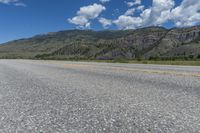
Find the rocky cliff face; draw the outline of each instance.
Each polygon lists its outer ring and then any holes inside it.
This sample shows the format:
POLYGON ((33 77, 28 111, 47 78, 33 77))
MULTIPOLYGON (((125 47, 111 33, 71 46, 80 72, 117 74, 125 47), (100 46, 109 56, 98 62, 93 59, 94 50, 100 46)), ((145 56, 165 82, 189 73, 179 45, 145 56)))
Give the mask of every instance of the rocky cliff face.
POLYGON ((42 58, 55 57, 68 57, 72 58, 74 57, 78 58, 91 59, 106 59, 123 58, 132 59, 139 58, 162 57, 177 57, 188 56, 192 55, 196 57, 200 54, 200 26, 194 26, 196 27, 184 28, 176 28, 168 30, 164 28, 158 27, 152 27, 134 30, 120 31, 105 31, 97 32, 89 30, 76 30, 57 32, 44 35, 40 35, 29 39, 26 39, 10 42, 0 46, 0 57, 8 57, 9 54, 14 55, 21 55, 18 57, 24 57, 23 53, 28 54, 31 58, 38 57, 42 58))
POLYGON ((145 57, 154 56, 176 56, 174 55, 182 56, 186 56, 182 53, 187 53, 186 55, 190 54, 195 56, 199 52, 192 53, 188 51, 192 51, 190 50, 197 48, 197 51, 200 44, 198 40, 199 40, 200 36, 200 27, 196 26, 196 27, 187 28, 177 29, 173 29, 169 30, 165 36, 160 42, 158 46, 153 48, 153 50, 145 54, 147 56, 145 57), (188 44, 192 44, 188 47, 188 45, 186 49, 186 46, 184 46, 188 44), (196 43, 196 46, 193 44, 196 43), (170 52, 171 54, 171 55, 169 54, 170 52))
POLYGON ((174 29, 170 30, 166 36, 166 38, 171 39, 177 40, 181 42, 182 43, 188 43, 192 41, 197 39, 200 35, 200 27, 192 27, 192 28, 176 29, 174 29))

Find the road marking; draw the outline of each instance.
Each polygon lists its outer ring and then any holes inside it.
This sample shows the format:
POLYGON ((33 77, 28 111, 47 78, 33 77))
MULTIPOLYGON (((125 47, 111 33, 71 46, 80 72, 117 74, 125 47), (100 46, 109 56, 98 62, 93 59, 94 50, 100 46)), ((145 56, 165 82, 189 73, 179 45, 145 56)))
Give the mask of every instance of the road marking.
POLYGON ((141 68, 123 68, 116 66, 117 67, 109 66, 98 66, 91 64, 68 64, 61 62, 51 61, 51 63, 56 64, 60 66, 61 65, 66 68, 66 67, 71 68, 88 68, 86 69, 91 68, 96 68, 109 69, 117 71, 123 71, 136 72, 140 72, 152 74, 159 74, 168 75, 183 76, 198 77, 200 77, 200 76, 199 72, 198 74, 192 73, 184 73, 172 71, 158 70, 143 69, 141 68))

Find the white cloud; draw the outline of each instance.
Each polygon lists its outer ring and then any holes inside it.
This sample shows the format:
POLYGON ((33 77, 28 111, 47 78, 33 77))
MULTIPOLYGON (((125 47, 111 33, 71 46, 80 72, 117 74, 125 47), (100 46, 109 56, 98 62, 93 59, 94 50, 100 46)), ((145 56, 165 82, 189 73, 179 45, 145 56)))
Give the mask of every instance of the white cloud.
POLYGON ((134 2, 124 2, 126 3, 128 7, 130 7, 134 6, 134 2))
POLYGON ((144 22, 145 25, 150 26, 162 25, 164 23, 169 20, 170 14, 171 9, 173 8, 175 4, 174 0, 153 0, 153 4, 151 9, 151 13, 148 19, 148 22, 147 20, 145 24, 144 22))
POLYGON ((188 26, 192 26, 200 22, 200 1, 198 0, 183 0, 183 1, 180 6, 179 6, 172 10, 171 17, 171 18, 175 23, 176 26, 181 27, 188 26))
POLYGON ((113 23, 117 25, 120 29, 134 29, 141 26, 142 20, 140 17, 135 17, 123 15, 120 15, 118 19, 113 21, 113 23))
POLYGON ((134 5, 140 5, 142 0, 135 0, 134 5))
POLYGON ((133 16, 136 11, 144 11, 144 6, 142 5, 140 6, 139 6, 135 8, 131 8, 127 10, 124 14, 124 15, 129 16, 133 16))
POLYGON ((101 12, 105 10, 106 10, 106 8, 100 4, 96 4, 95 2, 95 4, 87 6, 81 7, 79 11, 77 13, 78 16, 86 16, 84 17, 92 19, 98 17, 101 12))
POLYGON ((103 18, 99 18, 99 22, 102 24, 103 28, 106 28, 104 29, 108 28, 108 26, 112 25, 112 20, 103 18))
POLYGON ((69 22, 73 24, 77 25, 81 28, 85 28, 83 27, 88 28, 90 27, 90 25, 89 19, 85 18, 87 17, 82 16, 76 16, 71 19, 68 19, 69 22))
MULTIPOLYGON (((175 7, 175 0, 152 0, 152 6, 148 8, 147 8, 143 5, 141 5, 141 0, 129 0, 129 2, 125 2, 129 7, 125 13, 121 15, 116 19, 115 20, 111 20, 103 18, 99 18, 99 22, 101 23, 104 28, 107 28, 109 25, 114 24, 120 28, 118 29, 133 29, 141 27, 154 26, 162 26, 166 23, 170 21, 171 22, 178 27, 193 26, 197 24, 200 24, 200 0, 182 0, 181 4, 175 7)), ((90 26, 91 22, 89 22, 93 19, 98 18, 102 11, 106 10, 106 8, 100 4, 96 4, 84 7, 83 7, 77 12, 77 16, 76 16, 71 19, 69 19, 69 23, 70 22, 83 27, 87 27, 90 26)))
POLYGON ((141 4, 141 0, 136 0, 132 1, 128 1, 130 2, 125 1, 125 2, 129 8, 130 7, 137 5, 140 5, 141 4))
POLYGON ((77 25, 82 28, 89 28, 91 23, 90 20, 97 18, 105 9, 106 11, 106 8, 100 4, 98 4, 94 3, 93 5, 85 6, 80 8, 80 9, 76 14, 78 15, 72 18, 69 18, 68 21, 73 24, 77 25))
POLYGON ((145 7, 146 6, 140 5, 142 6, 138 6, 136 9, 140 11, 143 11, 145 7))
POLYGON ((1 3, 9 5, 21 6, 25 7, 27 5, 23 3, 18 0, 0 0, 0 4, 1 3))
POLYGON ((119 16, 119 18, 118 19, 114 21, 117 26, 121 29, 134 29, 139 27, 152 26, 156 26, 161 25, 170 19, 170 15, 171 11, 175 4, 173 0, 153 0, 152 7, 149 8, 144 10, 144 6, 139 6, 135 9, 142 11, 140 15, 136 17, 132 16, 128 16, 127 13, 127 12, 123 15, 119 16))
POLYGON ((129 16, 134 15, 135 9, 136 8, 130 8, 132 9, 128 9, 125 13, 124 15, 129 16))
POLYGON ((110 0, 100 0, 101 3, 105 3, 110 2, 110 0))

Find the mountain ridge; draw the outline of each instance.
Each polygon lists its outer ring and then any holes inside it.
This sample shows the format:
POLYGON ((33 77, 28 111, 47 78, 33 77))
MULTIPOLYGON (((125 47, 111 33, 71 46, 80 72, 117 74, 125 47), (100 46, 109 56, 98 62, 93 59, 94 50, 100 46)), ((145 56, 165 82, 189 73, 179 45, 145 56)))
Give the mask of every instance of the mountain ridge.
POLYGON ((185 57, 191 57, 196 58, 200 56, 200 26, 192 26, 194 27, 181 28, 177 28, 167 29, 163 27, 149 27, 132 30, 106 30, 102 31, 84 30, 68 30, 56 32, 52 32, 45 34, 39 35, 29 38, 21 39, 8 42, 0 45, 0 58, 28 58, 51 59, 55 58, 58 59, 66 58, 65 59, 71 58, 70 59, 76 58, 81 59, 95 59, 110 60, 118 58, 132 59, 141 58, 150 59, 148 58, 163 57, 163 58, 170 57, 168 58, 174 57, 178 58, 185 57))

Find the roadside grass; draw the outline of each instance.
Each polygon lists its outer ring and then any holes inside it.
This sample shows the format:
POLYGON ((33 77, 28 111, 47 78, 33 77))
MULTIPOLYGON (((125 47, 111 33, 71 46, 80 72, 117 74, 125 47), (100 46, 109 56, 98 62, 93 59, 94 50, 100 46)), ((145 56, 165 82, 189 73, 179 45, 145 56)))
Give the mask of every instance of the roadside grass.
POLYGON ((191 66, 200 66, 200 60, 194 60, 190 61, 186 60, 179 60, 179 61, 177 60, 173 61, 175 60, 171 61, 156 61, 150 60, 152 61, 148 60, 138 60, 140 61, 136 60, 80 60, 84 62, 84 61, 89 62, 99 62, 104 63, 102 62, 109 63, 122 63, 137 64, 149 64, 164 65, 176 65, 191 66))
POLYGON ((150 61, 146 60, 148 61, 129 61, 129 63, 138 64, 151 64, 166 65, 177 65, 192 66, 200 66, 200 60, 192 61, 187 61, 189 60, 185 61, 186 60, 178 61, 150 61))
POLYGON ((104 60, 98 60, 93 58, 89 58, 84 56, 67 56, 69 57, 63 56, 52 56, 41 55, 38 59, 37 55, 35 59, 44 60, 57 60, 74 61, 97 62, 115 63, 121 63, 144 64, 150 64, 167 65, 176 65, 193 66, 200 66, 200 57, 188 56, 190 57, 170 57, 162 58, 157 57, 148 59, 144 59, 140 58, 133 60, 129 60, 122 57, 114 58, 116 59, 104 60))
POLYGON ((58 58, 53 57, 43 58, 34 58, 32 55, 32 58, 29 54, 25 54, 28 56, 20 55, 11 54, 8 56, 0 54, 0 59, 25 59, 42 60, 57 60, 70 61, 74 61, 91 62, 114 63, 121 63, 138 64, 149 64, 166 65, 175 65, 192 66, 200 66, 200 59, 194 59, 188 60, 190 59, 184 60, 185 59, 177 60, 158 60, 160 59, 152 60, 139 59, 135 60, 130 60, 122 58, 118 58, 111 60, 101 60, 91 59, 87 59, 83 57, 71 57, 66 58, 65 56, 61 57, 56 57, 58 58))
MULTIPOLYGON (((185 61, 158 61, 140 60, 142 61, 134 60, 83 60, 85 59, 81 60, 63 59, 40 59, 24 58, 12 58, 13 59, 23 59, 38 60, 52 60, 67 61, 71 61, 80 62, 78 61, 85 62, 92 62, 107 63, 121 63, 136 64, 150 64, 154 65, 152 64, 159 65, 175 65, 190 66, 200 66, 200 60, 192 61, 187 61, 189 60, 185 61)), ((7 58, 7 59, 11 59, 11 58, 7 58)))

